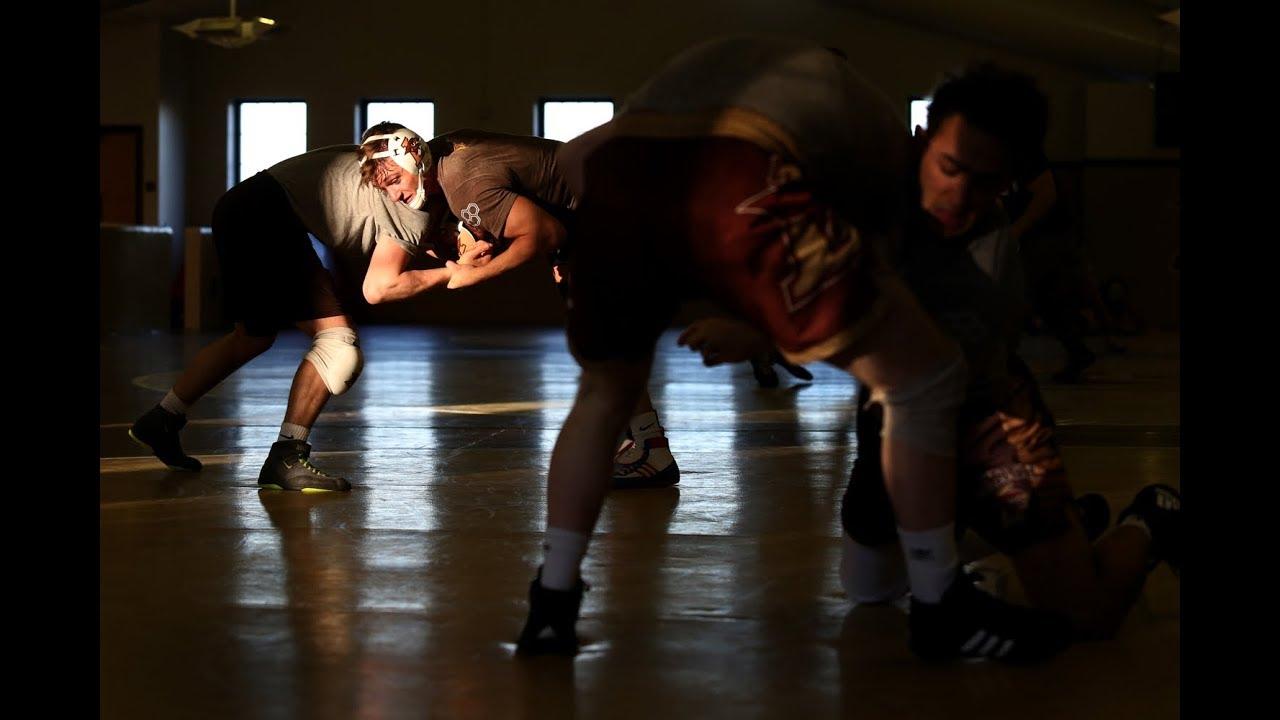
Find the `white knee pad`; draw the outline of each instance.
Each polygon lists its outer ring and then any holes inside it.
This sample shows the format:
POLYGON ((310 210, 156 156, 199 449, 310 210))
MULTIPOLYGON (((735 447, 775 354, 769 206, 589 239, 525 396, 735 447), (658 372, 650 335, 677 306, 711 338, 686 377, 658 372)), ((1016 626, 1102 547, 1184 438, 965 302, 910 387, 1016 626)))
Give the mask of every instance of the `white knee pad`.
POLYGON ((945 457, 954 457, 956 453, 957 436, 957 411, 964 398, 967 384, 967 370, 963 355, 957 352, 955 358, 940 370, 909 385, 898 387, 891 390, 873 389, 869 401, 883 405, 883 424, 882 437, 896 439, 928 453, 945 457))
POLYGON ((873 547, 860 544, 845 535, 843 539, 843 550, 840 571, 841 584, 849 600, 857 604, 890 602, 903 596, 908 592, 909 582, 901 544, 895 543, 873 547))
POLYGON ((340 395, 352 386, 359 376, 363 366, 363 356, 358 344, 358 338, 354 329, 346 327, 337 327, 318 331, 314 337, 311 350, 304 357, 313 364, 331 394, 340 395))

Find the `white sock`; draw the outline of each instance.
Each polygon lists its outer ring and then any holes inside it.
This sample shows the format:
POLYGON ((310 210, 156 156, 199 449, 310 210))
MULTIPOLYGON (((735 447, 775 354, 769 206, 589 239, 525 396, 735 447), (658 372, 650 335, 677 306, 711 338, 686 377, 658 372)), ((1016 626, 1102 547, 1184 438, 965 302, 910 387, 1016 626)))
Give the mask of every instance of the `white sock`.
POLYGON ((300 440, 305 442, 309 436, 310 428, 294 424, 287 422, 282 423, 280 433, 277 441, 294 440, 300 440))
POLYGON ((579 578, 580 563, 585 554, 590 539, 588 535, 564 529, 547 527, 544 542, 544 559, 541 580, 541 584, 544 588, 554 590, 568 590, 574 587, 579 578))
POLYGON ((1153 569, 1158 563, 1158 559, 1155 554, 1155 547, 1151 530, 1149 526, 1140 516, 1135 513, 1128 516, 1121 522, 1116 525, 1116 528, 1121 527, 1130 526, 1138 528, 1145 534, 1149 541, 1148 552, 1148 570, 1153 569))
POLYGON ((633 417, 630 422, 631 434, 637 445, 641 445, 645 439, 663 436, 663 428, 659 423, 656 411, 652 411, 633 417))
POLYGON ((956 577, 959 565, 954 522, 944 526, 928 530, 911 532, 898 528, 905 558, 913 597, 921 602, 935 604, 939 602, 956 577))
POLYGON ((1135 513, 1128 516, 1118 525, 1123 526, 1133 526, 1142 530, 1150 540, 1152 537, 1152 533, 1149 526, 1147 524, 1140 516, 1135 513))
POLYGON ((176 415, 185 415, 189 407, 187 403, 180 399, 171 389, 159 404, 160 407, 169 412, 176 415))
POLYGON ((840 576, 841 584, 849 600, 857 604, 889 602, 903 596, 908 590, 907 574, 901 547, 896 543, 873 547, 861 544, 844 534, 840 576))

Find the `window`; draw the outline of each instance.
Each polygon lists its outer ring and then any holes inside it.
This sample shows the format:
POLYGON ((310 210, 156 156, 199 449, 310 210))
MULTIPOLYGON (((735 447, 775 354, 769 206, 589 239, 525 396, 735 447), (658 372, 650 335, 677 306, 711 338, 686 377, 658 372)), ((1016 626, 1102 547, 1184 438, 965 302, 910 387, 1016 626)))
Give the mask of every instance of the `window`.
POLYGON ((425 139, 429 139, 435 136, 434 117, 434 102, 426 100, 367 100, 361 103, 357 118, 356 143, 368 127, 381 122, 389 121, 403 125, 425 139))
POLYGON ((927 117, 928 109, 931 103, 931 98, 927 98, 921 99, 917 98, 910 101, 910 120, 909 129, 913 134, 916 127, 921 127, 927 129, 927 117))
POLYGON ((534 134, 542 137, 566 142, 610 120, 614 113, 614 102, 610 99, 579 99, 575 100, 540 100, 535 109, 534 134))
POLYGON ((307 104, 301 101, 240 101, 234 105, 234 126, 232 130, 234 143, 232 184, 239 182, 285 159, 305 153, 307 149, 307 104))

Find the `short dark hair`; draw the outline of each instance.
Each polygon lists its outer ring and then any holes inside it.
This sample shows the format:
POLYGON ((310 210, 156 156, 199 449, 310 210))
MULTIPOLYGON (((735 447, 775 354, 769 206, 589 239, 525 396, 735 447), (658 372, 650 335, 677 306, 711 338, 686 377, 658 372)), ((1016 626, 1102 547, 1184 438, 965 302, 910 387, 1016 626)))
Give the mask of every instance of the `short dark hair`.
POLYGON ((969 123, 1002 141, 1010 151, 1015 170, 1022 173, 1041 155, 1048 124, 1048 100, 1031 76, 1001 68, 993 63, 986 62, 967 67, 959 74, 948 74, 933 92, 927 120, 929 132, 935 132, 949 116, 960 114, 969 123))

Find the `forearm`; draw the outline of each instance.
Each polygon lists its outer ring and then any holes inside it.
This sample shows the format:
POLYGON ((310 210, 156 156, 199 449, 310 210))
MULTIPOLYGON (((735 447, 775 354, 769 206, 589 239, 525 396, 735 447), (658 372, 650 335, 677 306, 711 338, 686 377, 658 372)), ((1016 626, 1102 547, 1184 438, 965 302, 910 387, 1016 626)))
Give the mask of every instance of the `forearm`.
POLYGON ((374 283, 366 281, 364 291, 366 299, 372 304, 376 304, 403 300, 425 292, 436 287, 447 285, 451 274, 445 267, 421 270, 407 270, 382 282, 374 283))

